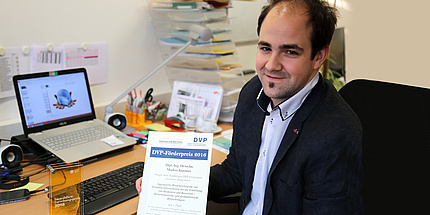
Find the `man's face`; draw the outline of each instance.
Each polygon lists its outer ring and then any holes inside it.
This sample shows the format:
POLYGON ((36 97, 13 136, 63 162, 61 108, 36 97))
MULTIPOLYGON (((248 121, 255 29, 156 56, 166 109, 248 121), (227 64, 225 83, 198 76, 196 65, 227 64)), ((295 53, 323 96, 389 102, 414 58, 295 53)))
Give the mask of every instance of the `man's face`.
POLYGON ((262 83, 265 94, 271 98, 274 106, 289 98, 302 89, 314 76, 325 59, 324 53, 328 51, 328 47, 319 52, 314 59, 310 59, 312 50, 310 38, 311 28, 306 26, 308 17, 300 11, 289 11, 282 6, 278 5, 270 11, 261 25, 257 55, 256 62, 256 67, 259 79, 262 83))

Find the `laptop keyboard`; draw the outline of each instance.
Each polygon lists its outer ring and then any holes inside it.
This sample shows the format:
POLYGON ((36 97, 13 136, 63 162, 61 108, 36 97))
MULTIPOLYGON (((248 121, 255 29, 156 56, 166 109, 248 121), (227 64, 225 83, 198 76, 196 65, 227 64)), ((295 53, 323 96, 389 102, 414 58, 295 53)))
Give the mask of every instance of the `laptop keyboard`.
POLYGON ((135 181, 142 176, 144 164, 143 162, 137 162, 132 164, 116 169, 104 174, 89 179, 83 182, 84 198, 84 214, 94 214, 127 200, 136 196, 139 196, 135 188, 135 181))
POLYGON ((75 146, 80 144, 94 141, 102 139, 114 134, 115 133, 104 125, 98 125, 93 127, 77 130, 71 132, 65 133, 59 135, 47 137, 42 139, 41 141, 56 151, 61 150, 75 146))

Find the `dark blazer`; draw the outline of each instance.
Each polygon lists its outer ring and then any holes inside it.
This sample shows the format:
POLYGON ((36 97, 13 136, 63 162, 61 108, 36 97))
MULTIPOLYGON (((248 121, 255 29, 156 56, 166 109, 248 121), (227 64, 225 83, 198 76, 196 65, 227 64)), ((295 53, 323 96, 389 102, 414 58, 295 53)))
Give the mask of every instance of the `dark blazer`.
MULTIPOLYGON (((361 140, 362 136, 362 129, 358 117, 342 98, 328 80, 320 76, 318 83, 312 90, 300 108, 293 117, 285 133, 269 173, 265 195, 263 214, 349 214, 363 214, 361 198, 359 194, 362 184, 361 140)), ((266 114, 258 107, 256 99, 262 85, 256 75, 244 86, 240 94, 233 121, 233 139, 229 154, 222 164, 211 167, 209 189, 209 199, 217 198, 241 191, 240 206, 241 213, 250 200, 255 168, 259 152, 262 128, 266 114)), ((267 107, 271 99, 264 94, 265 98, 263 107, 267 107)))

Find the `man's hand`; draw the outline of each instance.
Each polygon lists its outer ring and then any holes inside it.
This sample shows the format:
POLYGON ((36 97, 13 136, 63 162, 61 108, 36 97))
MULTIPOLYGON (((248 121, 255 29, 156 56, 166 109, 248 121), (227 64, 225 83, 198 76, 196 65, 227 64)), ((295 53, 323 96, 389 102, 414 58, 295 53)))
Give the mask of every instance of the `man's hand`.
POLYGON ((140 195, 141 189, 142 177, 140 177, 140 178, 136 180, 136 189, 140 195))

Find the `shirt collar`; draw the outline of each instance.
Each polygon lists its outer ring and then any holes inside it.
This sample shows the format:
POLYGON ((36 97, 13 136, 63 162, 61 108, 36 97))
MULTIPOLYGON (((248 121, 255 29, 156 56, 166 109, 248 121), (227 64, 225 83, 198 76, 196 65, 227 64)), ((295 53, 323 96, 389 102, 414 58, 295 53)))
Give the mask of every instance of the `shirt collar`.
POLYGON ((271 110, 276 110, 278 107, 282 120, 284 120, 288 118, 297 111, 315 85, 318 83, 319 77, 319 73, 317 73, 311 80, 307 85, 294 95, 288 99, 284 101, 272 109, 271 105, 270 104, 270 99, 264 92, 262 87, 257 97, 257 104, 261 110, 266 114, 264 115, 269 115, 271 110))
POLYGON ((261 110, 266 114, 264 115, 268 115, 270 114, 266 109, 266 108, 269 104, 270 107, 270 98, 263 92, 263 88, 262 87, 257 97, 257 104, 261 110))

